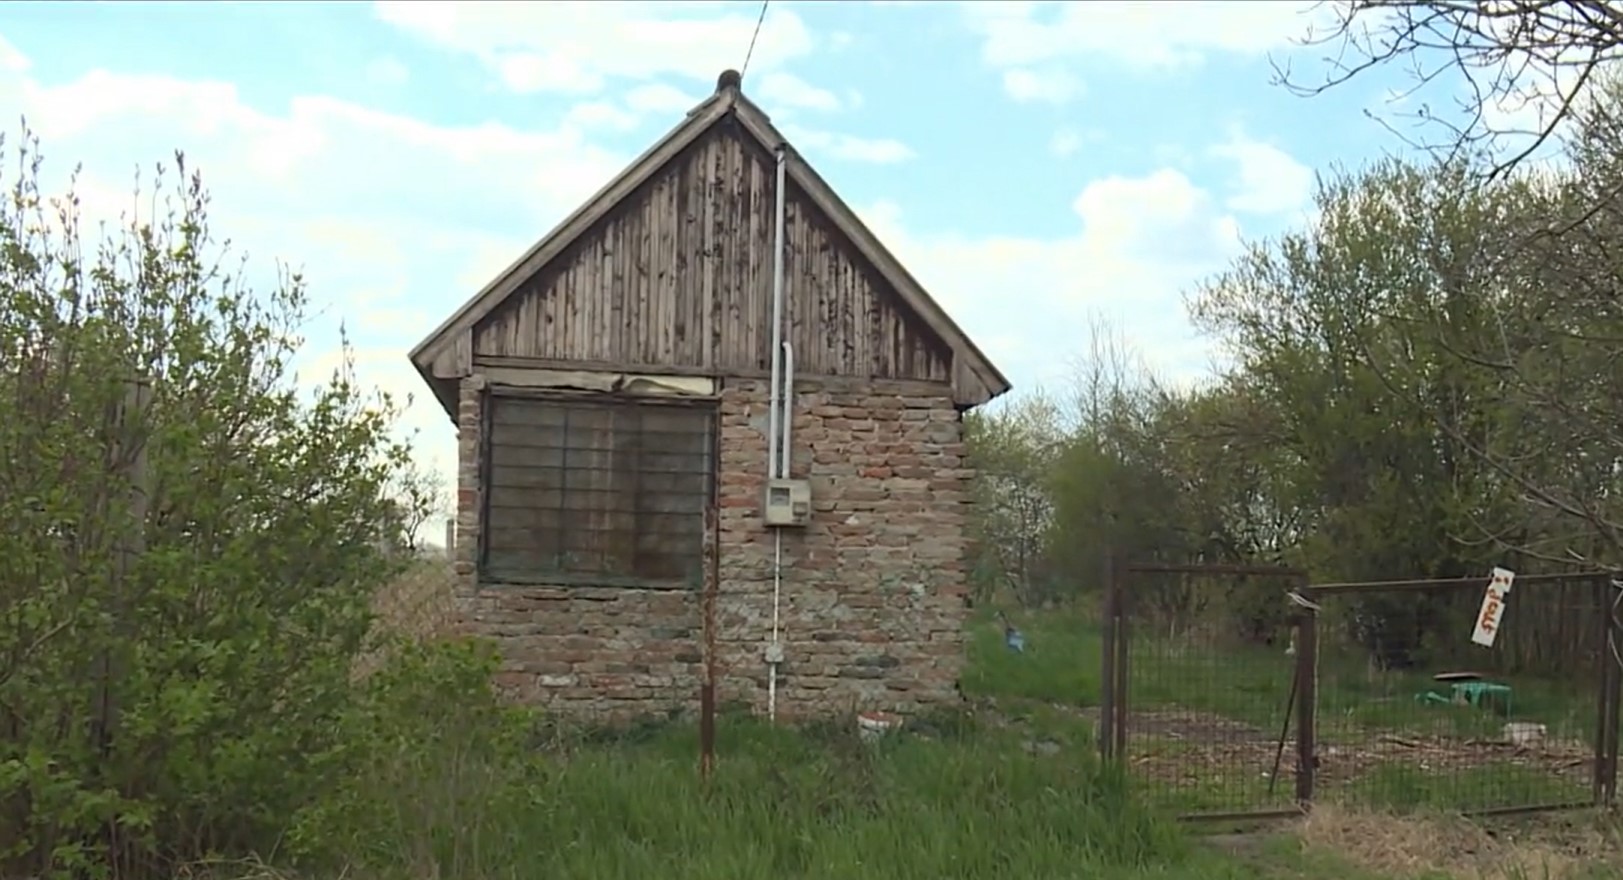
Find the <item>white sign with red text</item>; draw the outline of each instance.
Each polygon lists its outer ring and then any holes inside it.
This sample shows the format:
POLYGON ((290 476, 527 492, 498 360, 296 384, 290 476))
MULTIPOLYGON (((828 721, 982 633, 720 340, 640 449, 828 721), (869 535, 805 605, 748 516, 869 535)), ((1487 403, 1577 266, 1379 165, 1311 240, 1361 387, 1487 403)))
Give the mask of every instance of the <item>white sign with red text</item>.
POLYGON ((1512 571, 1495 566, 1476 620, 1472 640, 1476 644, 1490 648, 1494 643, 1499 630, 1515 575, 1512 571))

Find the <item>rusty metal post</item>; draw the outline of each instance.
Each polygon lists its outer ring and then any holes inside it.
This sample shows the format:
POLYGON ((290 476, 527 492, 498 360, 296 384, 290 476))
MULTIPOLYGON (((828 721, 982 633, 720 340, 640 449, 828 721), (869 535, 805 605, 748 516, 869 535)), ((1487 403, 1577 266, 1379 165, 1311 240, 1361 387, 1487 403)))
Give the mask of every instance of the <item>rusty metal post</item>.
POLYGON ((1593 766, 1593 800, 1596 807, 1610 808, 1615 804, 1617 781, 1619 742, 1619 711, 1623 698, 1623 674, 1618 653, 1620 629, 1615 613, 1614 598, 1614 575, 1604 575, 1594 579, 1594 593, 1600 614, 1600 663, 1597 694, 1598 714, 1593 766))
POLYGON ((1297 661, 1295 674, 1297 679, 1296 736, 1297 754, 1296 797, 1299 808, 1307 809, 1313 801, 1317 760, 1316 751, 1316 727, 1318 646, 1318 616, 1316 608, 1303 606, 1297 619, 1297 661))
POLYGON ((703 582, 701 602, 703 650, 703 677, 700 694, 700 769, 702 778, 708 779, 714 766, 715 726, 715 698, 717 639, 716 601, 719 590, 719 513, 713 501, 705 509, 703 582))
MULTIPOLYGON (((1609 809, 1615 806, 1618 780, 1620 736, 1620 712, 1623 708, 1623 664, 1623 655, 1619 655, 1619 644, 1623 639, 1623 627, 1615 615, 1613 606, 1608 605, 1605 614, 1609 632, 1605 650, 1610 672, 1604 699, 1608 724, 1606 739, 1606 771, 1604 790, 1605 800, 1603 805, 1609 809)), ((1606 594, 1613 598, 1617 588, 1613 586, 1614 578, 1608 575, 1606 594)))
POLYGON ((1103 604, 1100 624, 1102 636, 1101 677, 1101 702, 1097 736, 1101 759, 1107 762, 1114 757, 1117 699, 1115 675, 1119 612, 1119 594, 1116 571, 1110 551, 1106 550, 1103 566, 1103 604))
MULTIPOLYGON (((1131 633, 1132 595, 1127 582, 1118 574, 1114 579, 1116 586, 1116 597, 1114 681, 1115 713, 1112 750, 1117 759, 1123 761, 1127 760, 1127 746, 1129 730, 1130 696, 1129 662, 1131 645, 1131 633)), ((1111 567, 1117 568, 1114 559, 1111 567)))

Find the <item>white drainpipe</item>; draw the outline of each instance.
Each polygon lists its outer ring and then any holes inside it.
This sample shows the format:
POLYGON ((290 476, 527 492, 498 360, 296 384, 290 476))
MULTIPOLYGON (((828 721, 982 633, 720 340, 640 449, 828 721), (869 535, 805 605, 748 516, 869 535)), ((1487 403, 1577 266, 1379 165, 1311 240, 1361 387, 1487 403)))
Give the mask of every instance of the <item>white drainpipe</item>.
POLYGON ((771 321, 771 379, 768 434, 768 476, 772 479, 782 475, 778 472, 777 452, 780 444, 780 386, 782 379, 783 314, 785 293, 784 263, 786 214, 786 145, 780 145, 776 151, 776 185, 775 230, 773 262, 773 283, 771 321))
MULTIPOLYGON (((786 145, 779 145, 776 151, 776 200, 774 253, 773 258, 772 352, 767 461, 769 479, 787 475, 787 438, 789 431, 787 420, 787 402, 781 395, 786 384, 784 358, 786 346, 783 336, 783 314, 785 294, 786 204, 786 145)), ((768 698, 769 721, 776 722, 776 685, 781 654, 779 613, 782 581, 782 529, 774 529, 772 621, 771 639, 767 651, 769 679, 768 698)))
POLYGON ((782 342, 783 356, 783 367, 781 401, 782 414, 780 420, 780 442, 781 456, 778 468, 780 477, 789 477, 791 469, 793 396, 794 356, 792 344, 787 340, 782 342))

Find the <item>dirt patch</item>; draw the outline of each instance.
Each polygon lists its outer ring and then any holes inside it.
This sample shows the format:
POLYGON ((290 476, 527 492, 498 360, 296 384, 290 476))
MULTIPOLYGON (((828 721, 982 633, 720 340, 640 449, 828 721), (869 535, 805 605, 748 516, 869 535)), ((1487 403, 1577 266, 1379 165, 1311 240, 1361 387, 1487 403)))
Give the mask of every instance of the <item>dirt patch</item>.
MULTIPOLYGON (((1592 756, 1588 747, 1554 744, 1537 747, 1518 747, 1490 741, 1454 740, 1438 737, 1423 738, 1373 737, 1366 744, 1320 743, 1316 775, 1317 787, 1331 797, 1335 789, 1349 786, 1383 766, 1408 766, 1431 776, 1484 768, 1514 766, 1533 769, 1573 783, 1574 799, 1582 799, 1588 792, 1581 787, 1590 779, 1592 756)), ((1244 736, 1240 726, 1203 731, 1201 736, 1140 737, 1129 741, 1128 760, 1142 778, 1175 786, 1197 785, 1218 776, 1231 780, 1255 779, 1265 784, 1273 774, 1277 757, 1281 792, 1288 792, 1298 766, 1294 738, 1280 746, 1276 736, 1244 736)), ((1201 729, 1190 725, 1184 731, 1201 729)))
POLYGON ((1253 726, 1214 713, 1193 710, 1176 709, 1135 712, 1129 713, 1128 738, 1155 738, 1191 742, 1219 744, 1264 742, 1270 739, 1265 732, 1253 726))
MULTIPOLYGON (((1267 803, 1234 805, 1261 808, 1291 794, 1298 764, 1294 734, 1281 743, 1278 731, 1268 731, 1212 713, 1186 710, 1137 712, 1132 719, 1126 757, 1136 776, 1168 789, 1196 789, 1216 784, 1254 789, 1256 798, 1271 790, 1267 803)), ((1552 741, 1523 746, 1500 741, 1432 736, 1382 735, 1371 731, 1366 739, 1322 741, 1318 744, 1317 789, 1332 800, 1338 790, 1348 790, 1383 767, 1411 768, 1428 776, 1441 777, 1478 770, 1519 768, 1544 774, 1556 784, 1547 800, 1565 799, 1558 793, 1570 782, 1571 800, 1584 800, 1592 773, 1593 751, 1583 743, 1552 741)))
POLYGON ((1378 735, 1361 742, 1320 742, 1318 778, 1328 783, 1350 781, 1381 765, 1406 765, 1427 773, 1447 773, 1493 766, 1516 766, 1540 770, 1553 776, 1578 780, 1589 778, 1594 751, 1582 743, 1551 741, 1529 746, 1520 746, 1494 740, 1466 739, 1438 736, 1378 735))
MULTIPOLYGON (((1167 709, 1130 711, 1128 719, 1128 733, 1130 741, 1137 739, 1154 739, 1196 743, 1225 743, 1260 742, 1270 739, 1265 732, 1251 725, 1211 712, 1178 708, 1167 709)), ((1074 710, 1075 714, 1094 723, 1098 722, 1102 711, 1097 706, 1074 710)))

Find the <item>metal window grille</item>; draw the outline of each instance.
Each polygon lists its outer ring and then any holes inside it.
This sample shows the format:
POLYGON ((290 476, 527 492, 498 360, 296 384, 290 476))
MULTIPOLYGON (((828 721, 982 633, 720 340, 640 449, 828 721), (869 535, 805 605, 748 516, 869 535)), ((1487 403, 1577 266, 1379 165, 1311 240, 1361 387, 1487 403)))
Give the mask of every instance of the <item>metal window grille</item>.
POLYGON ((702 566, 703 516, 714 492, 714 407, 685 403, 567 401, 495 396, 490 399, 486 439, 486 520, 483 558, 485 574, 495 580, 618 583, 697 583, 702 566))

